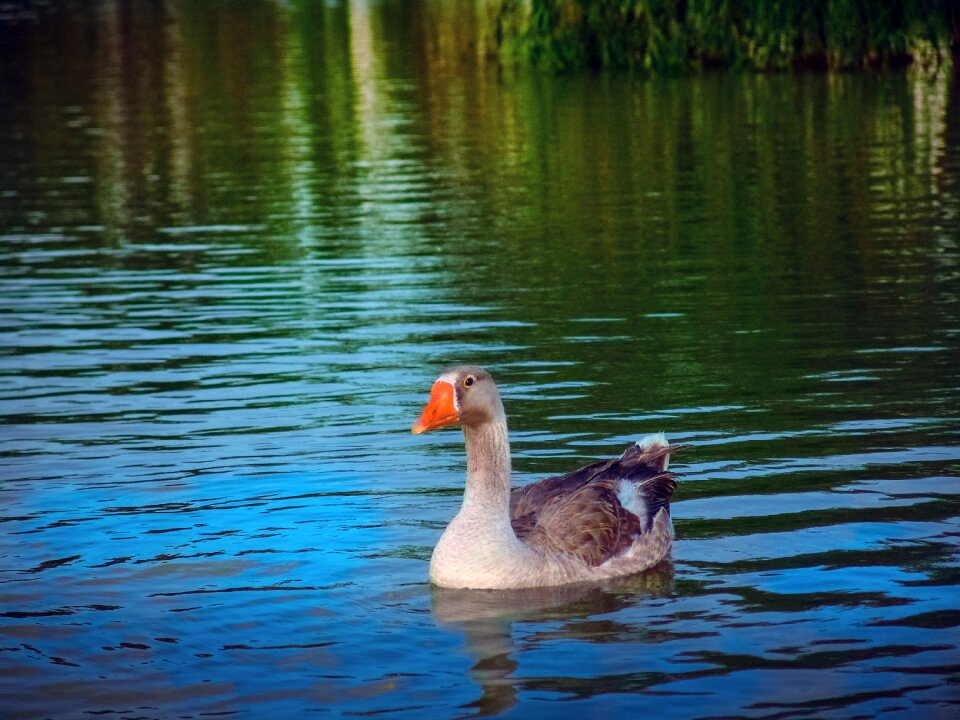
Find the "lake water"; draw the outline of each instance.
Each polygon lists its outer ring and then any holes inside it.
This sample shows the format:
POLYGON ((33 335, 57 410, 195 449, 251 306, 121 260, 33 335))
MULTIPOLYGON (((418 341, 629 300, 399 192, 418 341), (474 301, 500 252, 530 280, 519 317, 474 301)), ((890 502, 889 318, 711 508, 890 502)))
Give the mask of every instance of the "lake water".
POLYGON ((613 75, 530 77, 476 62, 465 4, 102 3, 10 4, 0 10, 0 713, 5 718, 237 718, 376 715, 395 717, 547 717, 956 718, 960 709, 960 82, 950 71, 855 75, 728 75, 652 80, 613 75), (464 461, 461 433, 409 434, 439 370, 459 361, 484 364, 498 377, 510 417, 517 485, 615 454, 639 435, 662 430, 688 447, 671 464, 682 476, 673 507, 677 537, 671 566, 615 583, 508 594, 440 592, 426 583, 430 550, 461 501, 464 461))

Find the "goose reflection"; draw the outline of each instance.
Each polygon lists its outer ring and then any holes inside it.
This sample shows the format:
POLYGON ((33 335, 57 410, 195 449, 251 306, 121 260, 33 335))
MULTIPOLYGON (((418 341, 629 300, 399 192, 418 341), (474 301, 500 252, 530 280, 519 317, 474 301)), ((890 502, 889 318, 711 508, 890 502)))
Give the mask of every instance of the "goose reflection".
POLYGON ((667 597, 673 592, 674 570, 671 562, 665 562, 645 573, 600 584, 581 583, 558 586, 505 590, 472 590, 431 587, 431 608, 434 619, 439 625, 463 633, 466 653, 474 660, 468 674, 481 690, 480 698, 462 707, 482 716, 495 715, 516 705, 519 688, 516 675, 519 665, 513 638, 514 623, 561 622, 562 627, 551 630, 550 637, 577 638, 602 642, 637 630, 611 619, 589 624, 589 632, 584 632, 583 621, 598 615, 607 616, 651 597, 667 597))

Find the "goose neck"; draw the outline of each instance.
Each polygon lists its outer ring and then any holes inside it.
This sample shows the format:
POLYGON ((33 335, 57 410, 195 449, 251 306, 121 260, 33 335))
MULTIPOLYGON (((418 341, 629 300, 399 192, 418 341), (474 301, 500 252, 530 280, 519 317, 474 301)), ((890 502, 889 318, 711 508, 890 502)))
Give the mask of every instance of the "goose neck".
POLYGON ((489 511, 495 510, 508 518, 509 510, 511 464, 509 443, 506 422, 501 418, 472 427, 464 426, 464 432, 467 455, 467 479, 464 500, 464 505, 473 504, 483 506, 489 511))

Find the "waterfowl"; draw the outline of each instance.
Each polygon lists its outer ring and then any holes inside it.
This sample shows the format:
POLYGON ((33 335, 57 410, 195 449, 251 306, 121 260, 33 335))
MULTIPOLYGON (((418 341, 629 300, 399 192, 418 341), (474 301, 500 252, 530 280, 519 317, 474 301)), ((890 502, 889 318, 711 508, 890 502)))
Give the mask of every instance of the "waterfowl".
POLYGON ((414 435, 459 423, 463 430, 467 456, 467 474, 462 506, 437 543, 430 561, 430 580, 438 587, 502 589, 559 585, 572 582, 595 581, 632 574, 654 567, 669 555, 673 534, 668 504, 677 484, 673 474, 667 471, 670 454, 680 448, 669 446, 663 434, 649 435, 626 449, 619 458, 596 462, 566 475, 551 477, 512 491, 511 486, 511 460, 505 411, 495 382, 488 372, 477 366, 457 366, 444 371, 433 384, 428 402, 412 429, 414 435))

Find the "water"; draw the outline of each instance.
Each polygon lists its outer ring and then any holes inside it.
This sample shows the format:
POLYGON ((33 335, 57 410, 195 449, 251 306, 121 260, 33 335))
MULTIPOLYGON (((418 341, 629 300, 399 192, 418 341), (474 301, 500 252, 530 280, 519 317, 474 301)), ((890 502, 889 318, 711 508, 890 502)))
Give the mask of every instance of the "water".
POLYGON ((0 703, 5 718, 363 715, 612 717, 620 711, 657 717, 955 718, 960 702, 959 612, 960 324, 960 84, 948 70, 925 74, 738 76, 646 81, 619 76, 525 77, 475 63, 469 3, 313 5, 108 3, 9 6, 0 19, 0 521, 0 703), (510 419, 517 484, 614 454, 638 435, 660 430, 691 447, 673 460, 683 478, 673 506, 677 537, 672 566, 607 585, 504 594, 439 592, 425 582, 430 550, 459 503, 464 467, 460 434, 409 435, 436 374, 448 363, 488 365, 502 386, 510 419))

